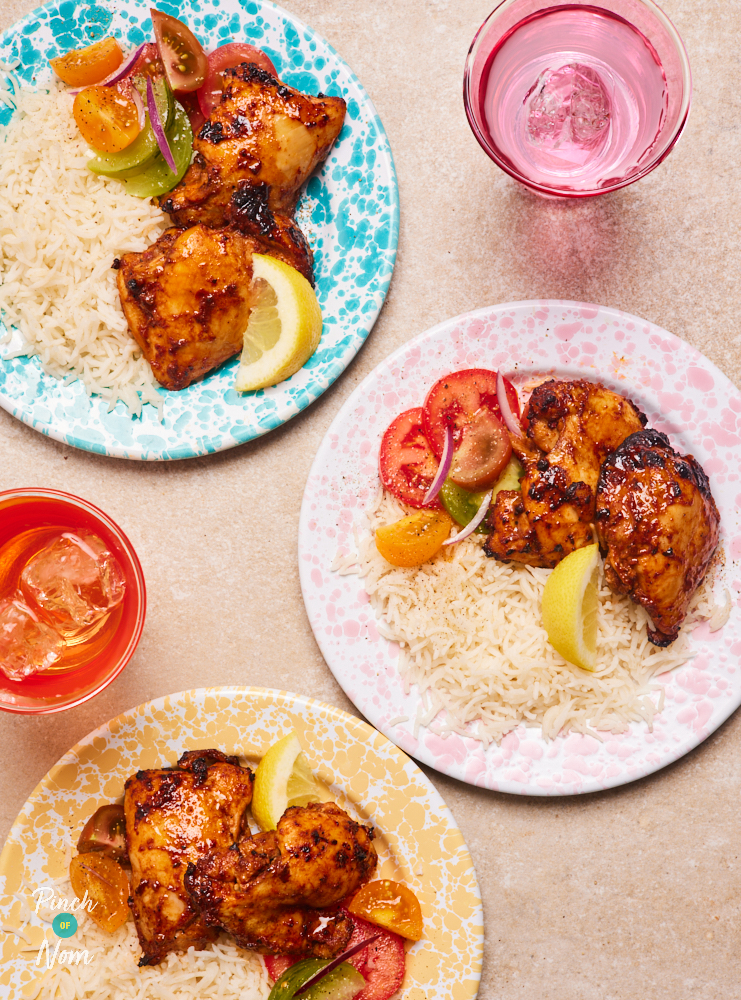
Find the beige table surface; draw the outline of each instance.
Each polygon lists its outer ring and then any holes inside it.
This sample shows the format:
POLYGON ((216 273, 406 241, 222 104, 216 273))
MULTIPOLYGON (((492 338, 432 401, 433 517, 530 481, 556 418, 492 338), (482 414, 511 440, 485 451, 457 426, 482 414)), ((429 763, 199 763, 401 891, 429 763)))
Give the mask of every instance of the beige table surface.
MULTIPOLYGON (((692 343, 741 386, 741 5, 738 0, 665 0, 665 9, 686 41, 694 76, 693 106, 686 132, 667 162, 640 183, 618 193, 571 205, 531 197, 489 162, 468 130, 461 99, 462 67, 470 41, 492 0, 285 0, 285 6, 324 35, 364 82, 388 131, 397 167, 401 200, 400 250, 388 300, 366 345, 344 375, 309 411, 261 440, 214 457, 160 465, 103 459, 60 445, 0 412, 0 488, 42 485, 77 493, 104 508, 126 530, 140 555, 148 585, 149 613, 141 644, 127 669, 104 694, 77 709, 42 719, 0 714, 0 833, 3 837, 35 783, 70 746, 117 713, 156 696, 205 684, 254 684, 302 692, 354 712, 323 661, 306 618, 297 574, 296 541, 301 498, 313 455, 343 401, 368 372, 401 343, 448 317, 488 304, 538 298, 571 298, 617 307, 653 321, 692 343)), ((667 769, 623 788, 583 797, 545 800, 485 792, 428 771, 462 829, 476 866, 485 905, 486 951, 480 998, 504 1000, 623 1000, 741 998, 741 821, 741 717, 735 716, 691 754, 667 769)), ((29 0, 0 0, 0 28, 34 7, 29 0)))

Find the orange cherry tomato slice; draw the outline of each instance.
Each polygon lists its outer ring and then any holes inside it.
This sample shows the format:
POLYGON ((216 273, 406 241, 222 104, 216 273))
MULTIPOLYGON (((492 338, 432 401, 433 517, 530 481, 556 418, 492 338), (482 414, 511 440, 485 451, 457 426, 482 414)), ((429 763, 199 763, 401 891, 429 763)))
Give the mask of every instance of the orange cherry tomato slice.
POLYGON ((107 87, 93 86, 80 91, 75 98, 73 109, 74 118, 85 141, 96 151, 107 153, 119 152, 131 144, 139 134, 140 130, 137 108, 133 101, 122 95, 116 87, 107 87))
POLYGON ((70 881, 77 898, 86 903, 85 909, 94 921, 106 932, 112 933, 126 922, 129 911, 128 907, 129 885, 127 877, 120 865, 104 855, 87 853, 75 856, 70 863, 70 881))
POLYGON ((84 87, 99 83, 115 71, 123 62, 123 53, 115 38, 106 38, 84 48, 71 51, 62 56, 50 60, 50 64, 58 77, 66 84, 77 87, 84 87))
POLYGON ((411 940, 416 941, 421 938, 423 929, 421 908, 418 899, 412 891, 400 883, 390 880, 376 880, 368 883, 359 890, 346 908, 350 913, 411 940))
POLYGON ((375 535, 376 546, 380 554, 392 565, 400 567, 414 567, 428 561, 436 555, 449 535, 453 521, 446 512, 431 510, 420 510, 394 523, 378 528, 375 535))

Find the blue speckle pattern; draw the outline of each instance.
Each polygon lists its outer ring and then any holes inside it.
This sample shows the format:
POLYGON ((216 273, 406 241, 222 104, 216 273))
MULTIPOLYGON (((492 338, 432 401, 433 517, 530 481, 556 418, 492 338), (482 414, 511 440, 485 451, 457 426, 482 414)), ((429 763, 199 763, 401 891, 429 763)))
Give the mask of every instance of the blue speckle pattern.
MULTIPOLYGON (((206 2, 202 0, 160 0, 157 7, 184 20, 208 50, 233 39, 247 41, 267 51, 285 83, 308 92, 343 96, 349 104, 344 127, 329 157, 308 183, 298 205, 297 219, 315 251, 316 290, 325 322, 318 350, 301 371, 279 386, 244 394, 233 391, 237 358, 227 363, 201 382, 179 392, 160 391, 165 406, 162 423, 154 406, 145 403, 141 416, 133 419, 120 401, 109 413, 107 403, 97 396, 88 397, 80 380, 67 385, 43 372, 37 358, 2 359, 20 346, 17 332, 0 350, 0 406, 36 430, 77 448, 112 457, 153 461, 183 459, 220 451, 251 440, 285 423, 317 399, 346 368, 368 335, 384 302, 394 265, 398 240, 399 208, 397 183, 389 142, 373 104, 354 74, 325 40, 286 11, 264 0, 206 2)), ((25 17, 0 37, 0 61, 21 61, 16 73, 25 84, 48 79, 48 59, 111 34, 131 46, 152 38, 148 0, 100 0, 96 3, 57 0, 25 17)), ((2 109, 0 123, 8 122, 9 111, 2 109)))

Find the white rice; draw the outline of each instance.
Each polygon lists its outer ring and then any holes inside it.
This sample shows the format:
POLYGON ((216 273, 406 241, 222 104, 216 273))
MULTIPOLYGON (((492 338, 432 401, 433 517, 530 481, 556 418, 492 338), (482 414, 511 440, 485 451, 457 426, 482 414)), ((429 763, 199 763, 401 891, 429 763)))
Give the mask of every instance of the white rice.
POLYGON ((362 576, 382 635, 400 645, 399 670, 407 691, 415 683, 422 696, 414 728, 415 737, 421 725, 440 735, 454 732, 481 740, 487 746, 521 724, 541 728, 545 740, 572 731, 591 734, 624 732, 632 721, 643 721, 651 730, 654 714, 662 709, 663 687, 649 684, 653 675, 673 669, 693 657, 688 637, 692 624, 713 614, 702 591, 695 596, 694 609, 677 640, 664 650, 648 642, 646 611, 626 597, 616 595, 601 581, 599 595, 599 633, 596 671, 588 672, 569 664, 550 645, 541 622, 540 601, 550 570, 502 563, 483 554, 483 536, 473 536, 447 549, 422 566, 408 569, 393 567, 377 552, 374 530, 409 513, 392 495, 381 492, 367 514, 370 530, 358 537, 358 556, 338 556, 332 568, 343 574, 355 572, 362 576), (442 721, 434 721, 442 709, 442 721))
MULTIPOLYGON (((75 913, 79 926, 73 937, 61 940, 52 932, 47 932, 49 959, 43 954, 40 964, 46 971, 34 988, 25 988, 22 996, 28 1000, 176 1000, 201 1000, 208 997, 224 1000, 266 1000, 271 988, 264 961, 260 956, 240 948, 226 934, 202 950, 188 949, 186 953, 170 954, 157 966, 138 968, 141 951, 132 917, 114 933, 109 934, 100 929, 86 912, 78 909, 75 913), (46 967, 51 962, 57 943, 63 951, 81 955, 79 961, 46 967)), ((61 881, 57 894, 72 900, 75 894, 67 881, 61 881)), ((48 912, 49 921, 56 914, 48 912)))
POLYGON ((120 398, 132 414, 140 414, 143 401, 162 407, 155 378, 129 331, 120 303, 112 261, 128 251, 144 251, 169 224, 168 218, 147 199, 139 199, 127 193, 119 182, 95 175, 85 167, 92 154, 79 134, 72 113, 73 98, 60 82, 49 83, 48 89, 19 88, 8 66, 0 63, 0 104, 17 108, 8 126, 0 128, 0 306, 8 332, 0 341, 10 339, 10 326, 18 329, 25 343, 11 355, 0 350, 2 356, 37 355, 45 371, 59 379, 81 379, 88 394, 95 393, 107 400, 111 409, 120 398))

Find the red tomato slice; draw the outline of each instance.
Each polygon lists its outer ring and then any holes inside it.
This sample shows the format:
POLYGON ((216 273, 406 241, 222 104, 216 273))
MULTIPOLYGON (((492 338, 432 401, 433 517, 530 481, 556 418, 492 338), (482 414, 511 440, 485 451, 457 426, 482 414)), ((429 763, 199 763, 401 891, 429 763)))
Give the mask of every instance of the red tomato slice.
MULTIPOLYGON (((466 489, 476 491, 494 484, 511 457, 511 444, 502 420, 496 393, 497 372, 483 369, 470 369, 452 373, 434 384, 428 393, 423 408, 423 427, 425 435, 435 456, 439 458, 443 452, 447 425, 453 430, 454 455, 449 478, 466 489)), ((507 395, 514 414, 520 415, 519 402, 513 385, 505 379, 507 395)))
POLYGON ((207 58, 201 45, 187 26, 180 20, 155 9, 150 9, 150 13, 156 40, 168 82, 174 91, 190 92, 199 89, 204 83, 208 70, 207 58))
POLYGON ((199 105, 205 118, 209 117, 216 106, 220 103, 223 90, 223 71, 246 62, 252 62, 277 78, 277 71, 268 56, 261 50, 247 43, 232 42, 218 48, 208 56, 208 72, 205 82, 198 92, 199 105))
MULTIPOLYGON (((380 937, 372 944, 347 960, 366 978, 366 986, 353 1000, 388 1000, 398 991, 402 984, 405 970, 405 956, 403 939, 397 935, 356 917, 352 915, 354 926, 353 933, 347 946, 348 948, 380 932, 380 937)), ((281 956, 264 956, 268 973, 274 982, 292 965, 300 959, 281 956)))
POLYGON ((197 136, 207 119, 203 114, 201 110, 196 92, 189 92, 176 94, 178 101, 187 113, 194 136, 197 136))
POLYGON ((263 955, 269 977, 275 982, 279 979, 282 974, 292 965, 296 963, 300 959, 286 956, 281 956, 263 955))
MULTIPOLYGON (((405 969, 405 956, 403 940, 399 935, 383 929, 379 938, 369 946, 347 960, 365 977, 367 985, 353 1000, 388 1000, 402 985, 405 969)), ((379 927, 357 917, 353 916, 354 930, 347 947, 349 948, 367 938, 379 933, 379 927)))
POLYGON ((384 487, 398 499, 416 508, 441 509, 441 504, 437 498, 428 505, 424 505, 424 497, 434 478, 439 464, 431 450, 422 428, 423 410, 418 407, 401 413, 389 426, 382 439, 379 458, 380 476, 384 487))

